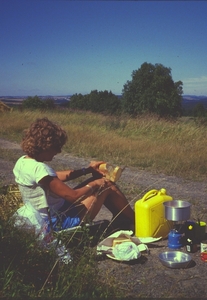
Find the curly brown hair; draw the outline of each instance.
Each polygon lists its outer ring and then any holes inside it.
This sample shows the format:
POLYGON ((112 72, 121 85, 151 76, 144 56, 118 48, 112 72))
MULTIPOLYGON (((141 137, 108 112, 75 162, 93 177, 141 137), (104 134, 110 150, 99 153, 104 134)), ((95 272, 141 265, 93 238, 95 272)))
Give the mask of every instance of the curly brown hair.
POLYGON ((21 145, 23 151, 28 155, 33 158, 37 158, 35 157, 42 152, 42 151, 50 149, 55 149, 59 152, 67 140, 67 135, 66 133, 61 127, 44 117, 44 118, 40 119, 36 119, 36 121, 32 123, 30 127, 24 131, 23 139, 21 145))

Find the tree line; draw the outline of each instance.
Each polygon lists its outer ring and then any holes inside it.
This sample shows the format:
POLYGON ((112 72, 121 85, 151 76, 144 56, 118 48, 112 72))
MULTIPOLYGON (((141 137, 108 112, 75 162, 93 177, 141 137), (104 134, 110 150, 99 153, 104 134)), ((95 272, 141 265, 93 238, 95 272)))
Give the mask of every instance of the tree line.
MULTIPOLYGON (((182 81, 174 82, 171 73, 171 69, 166 67, 161 64, 153 64, 145 62, 141 66, 140 68, 132 72, 132 79, 127 81, 123 88, 121 98, 109 91, 100 91, 94 90, 85 95, 77 94, 72 95, 69 102, 65 106, 74 110, 80 110, 91 111, 96 113, 113 114, 118 114, 123 113, 128 114, 131 116, 136 116, 145 113, 151 113, 159 115, 161 117, 177 117, 182 115, 182 103, 183 85, 182 81)), ((33 97, 29 97, 23 101, 22 106, 23 108, 44 109, 54 109, 56 106, 54 100, 50 98, 42 100, 37 96, 33 97)))

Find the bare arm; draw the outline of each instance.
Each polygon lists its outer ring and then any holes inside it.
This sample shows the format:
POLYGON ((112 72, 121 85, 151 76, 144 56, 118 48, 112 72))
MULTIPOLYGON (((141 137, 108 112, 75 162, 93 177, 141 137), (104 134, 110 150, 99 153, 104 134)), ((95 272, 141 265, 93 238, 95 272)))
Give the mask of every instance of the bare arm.
POLYGON ((99 187, 104 186, 105 186, 106 183, 104 178, 98 179, 93 181, 89 184, 85 186, 78 189, 73 189, 68 186, 62 182, 59 178, 56 177, 46 176, 39 181, 39 183, 47 188, 57 195, 72 203, 76 202, 77 200, 81 201, 84 196, 87 197, 93 194, 99 187))
POLYGON ((98 178, 102 177, 102 173, 100 172, 98 168, 101 163, 104 163, 101 161, 97 161, 99 162, 92 161, 89 166, 89 167, 76 170, 72 170, 58 171, 56 172, 57 176, 60 180, 64 182, 67 181, 75 179, 80 177, 84 175, 91 174, 96 178, 98 178))
POLYGON ((60 180, 64 182, 67 181, 75 179, 80 177, 84 175, 92 173, 92 172, 91 168, 87 167, 89 168, 84 168, 76 170, 72 170, 58 171, 56 172, 57 176, 60 180))

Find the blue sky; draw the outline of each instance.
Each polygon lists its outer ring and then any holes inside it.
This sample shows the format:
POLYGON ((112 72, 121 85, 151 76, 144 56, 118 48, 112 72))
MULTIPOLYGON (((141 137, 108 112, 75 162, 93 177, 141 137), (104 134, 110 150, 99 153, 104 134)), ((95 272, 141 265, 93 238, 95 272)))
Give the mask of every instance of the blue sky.
POLYGON ((56 0, 0 0, 0 96, 68 95, 76 93, 88 94, 95 89, 99 91, 108 90, 115 94, 121 94, 124 84, 131 79, 132 71, 139 69, 144 62, 155 64, 159 63, 171 69, 172 77, 174 81, 182 80, 184 94, 197 95, 207 95, 207 1, 78 1, 56 0))

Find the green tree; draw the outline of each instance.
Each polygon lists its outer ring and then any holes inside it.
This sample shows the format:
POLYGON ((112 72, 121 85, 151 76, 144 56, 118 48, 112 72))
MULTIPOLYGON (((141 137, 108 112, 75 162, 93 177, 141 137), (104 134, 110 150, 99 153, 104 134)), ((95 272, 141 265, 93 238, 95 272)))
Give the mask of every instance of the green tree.
POLYGON ((162 117, 167 116, 179 116, 182 112, 182 81, 174 82, 171 75, 171 69, 163 66, 162 64, 156 64, 154 65, 146 62, 141 65, 141 68, 132 72, 132 80, 127 82, 123 87, 122 96, 122 105, 124 112, 128 113, 131 115, 136 115, 148 112, 149 113, 155 113, 162 117))
POLYGON ((50 98, 46 98, 43 102, 43 108, 47 110, 54 109, 56 108, 55 104, 54 99, 50 98))
POLYGON ((73 109, 86 110, 85 102, 84 97, 83 95, 79 93, 78 95, 77 93, 75 94, 70 97, 69 106, 69 107, 73 109))
POLYGON ((121 103, 118 97, 111 92, 112 91, 108 92, 107 90, 103 91, 92 90, 91 93, 83 96, 82 94, 75 94, 70 98, 69 107, 73 109, 88 110, 95 112, 101 113, 114 114, 121 109, 121 103))
POLYGON ((196 117, 201 118, 206 116, 206 111, 205 107, 203 103, 200 102, 196 104, 193 110, 193 116, 196 117))
POLYGON ((42 109, 44 108, 44 104, 42 100, 37 96, 37 95, 33 97, 31 96, 27 97, 26 99, 22 101, 22 107, 28 109, 42 109))
POLYGON ((99 103, 98 110, 96 111, 102 112, 100 113, 105 112, 108 114, 114 114, 120 111, 121 107, 121 103, 118 97, 111 92, 111 91, 109 92, 106 90, 104 91, 99 92, 99 103))

